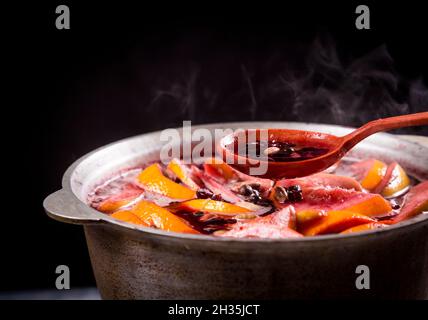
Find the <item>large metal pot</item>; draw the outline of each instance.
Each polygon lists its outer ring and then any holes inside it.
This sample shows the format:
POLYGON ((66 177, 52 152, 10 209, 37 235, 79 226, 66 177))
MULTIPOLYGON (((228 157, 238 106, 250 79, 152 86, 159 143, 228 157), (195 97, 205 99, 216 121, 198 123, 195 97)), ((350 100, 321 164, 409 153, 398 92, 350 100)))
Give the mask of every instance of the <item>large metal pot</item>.
MULTIPOLYGON (((88 191, 104 177, 121 169, 158 159, 161 145, 159 131, 126 139, 98 149, 76 161, 65 173, 62 184, 64 188, 47 197, 44 202, 45 211, 52 217, 63 222, 83 224, 97 285, 103 298, 112 299, 206 299, 287 298, 428 298, 428 215, 422 215, 389 228, 350 235, 329 235, 299 239, 281 240, 230 239, 174 233, 122 223, 89 207, 85 202, 88 191), (355 269, 360 265, 368 266, 370 273, 370 289, 357 289, 355 282, 358 276, 355 269)), ((377 134, 367 139, 350 152, 352 157, 376 157, 387 161, 398 160, 412 176, 421 179, 428 179, 428 149, 416 144, 404 141, 388 134, 377 134)), ((350 128, 328 125, 276 122, 245 122, 195 126, 212 130, 216 128, 289 128, 321 131, 338 135, 349 133, 350 128)))

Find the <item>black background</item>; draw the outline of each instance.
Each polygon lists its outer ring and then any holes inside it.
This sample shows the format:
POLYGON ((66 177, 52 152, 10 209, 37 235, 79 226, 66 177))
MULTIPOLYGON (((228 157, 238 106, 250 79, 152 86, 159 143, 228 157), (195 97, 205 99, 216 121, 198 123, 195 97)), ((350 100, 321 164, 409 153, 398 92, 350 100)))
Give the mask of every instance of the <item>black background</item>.
MULTIPOLYGON (((3 251, 0 266, 0 291, 54 287, 56 265, 63 264, 70 266, 72 287, 94 285, 83 233, 80 227, 62 224, 48 218, 41 207, 44 197, 60 188, 61 175, 74 160, 97 147, 127 136, 181 125, 183 120, 192 120, 194 124, 225 121, 268 120, 313 121, 357 126, 366 120, 406 112, 427 111, 428 105, 426 86, 428 51, 426 45, 427 23, 424 7, 408 1, 401 4, 364 2, 371 8, 371 30, 355 30, 356 2, 342 4, 325 1, 321 3, 297 2, 225 2, 211 1, 184 4, 164 2, 137 4, 121 1, 114 4, 67 1, 52 2, 13 9, 3 13, 19 16, 6 29, 13 43, 6 49, 12 56, 6 63, 14 68, 14 77, 7 78, 12 85, 13 102, 4 106, 8 113, 3 119, 6 155, 12 160, 5 171, 6 187, 1 235, 3 251), (55 29, 55 7, 61 4, 69 5, 71 13, 71 30, 55 29), (295 91, 303 90, 308 99, 300 107, 294 107, 287 77, 294 73, 302 80, 295 91), (329 97, 339 98, 344 116, 338 116, 329 101, 323 101, 329 97), (369 58, 348 69, 352 62, 368 54, 369 58), (331 63, 330 58, 336 54, 340 63, 331 63)), ((428 134, 427 127, 404 129, 401 133, 428 134)))

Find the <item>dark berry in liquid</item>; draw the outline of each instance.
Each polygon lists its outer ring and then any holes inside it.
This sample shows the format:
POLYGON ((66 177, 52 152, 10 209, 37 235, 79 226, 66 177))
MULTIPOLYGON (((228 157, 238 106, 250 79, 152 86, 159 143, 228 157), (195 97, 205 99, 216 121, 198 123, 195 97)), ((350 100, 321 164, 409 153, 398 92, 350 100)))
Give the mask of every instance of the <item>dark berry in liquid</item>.
POLYGON ((268 148, 274 147, 280 149, 275 152, 270 152, 267 156, 269 161, 278 162, 287 162, 300 161, 315 158, 323 155, 328 153, 329 149, 321 147, 307 146, 302 146, 290 143, 273 141, 265 142, 258 141, 254 143, 248 143, 245 148, 239 148, 239 154, 243 156, 247 156, 251 158, 259 157, 264 155, 264 151, 268 148))

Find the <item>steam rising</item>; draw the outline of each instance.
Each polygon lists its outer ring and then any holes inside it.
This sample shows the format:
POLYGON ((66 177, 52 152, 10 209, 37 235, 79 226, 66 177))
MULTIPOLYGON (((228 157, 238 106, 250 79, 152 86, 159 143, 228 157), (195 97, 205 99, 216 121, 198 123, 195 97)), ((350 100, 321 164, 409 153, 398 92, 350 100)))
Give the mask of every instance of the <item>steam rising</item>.
POLYGON ((410 105, 404 100, 397 74, 394 70, 392 59, 383 45, 365 56, 355 60, 347 65, 342 64, 338 57, 335 49, 332 43, 324 47, 318 40, 308 58, 306 70, 302 73, 284 79, 284 83, 293 91, 292 113, 299 119, 310 116, 311 121, 328 123, 329 122, 347 125, 351 125, 355 123, 362 123, 368 119, 397 115, 411 112, 410 105))
MULTIPOLYGON (((428 110, 428 91, 422 80, 410 81, 400 78, 394 67, 394 63, 385 46, 381 46, 366 55, 348 61, 339 55, 331 38, 319 38, 302 55, 299 51, 293 55, 278 53, 268 57, 257 58, 256 62, 250 59, 241 59, 230 53, 217 57, 218 61, 209 61, 209 67, 192 64, 183 65, 177 75, 171 74, 152 90, 152 99, 149 105, 150 109, 179 113, 182 118, 200 122, 251 120, 280 120, 329 123, 353 126, 358 126, 369 120, 408 113, 428 110)), ((428 134, 427 128, 418 128, 414 132, 428 134)))

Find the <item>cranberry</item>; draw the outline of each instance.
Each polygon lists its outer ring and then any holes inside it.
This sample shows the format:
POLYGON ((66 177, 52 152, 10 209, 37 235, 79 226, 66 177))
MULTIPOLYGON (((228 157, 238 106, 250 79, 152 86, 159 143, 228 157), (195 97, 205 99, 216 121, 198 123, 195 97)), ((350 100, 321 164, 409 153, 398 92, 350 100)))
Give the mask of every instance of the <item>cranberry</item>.
POLYGON ((213 193, 209 190, 204 188, 200 188, 202 189, 197 190, 196 195, 198 199, 208 199, 213 197, 213 193))
POLYGON ((300 186, 298 185, 294 185, 289 187, 288 187, 286 191, 287 191, 288 200, 291 201, 302 201, 303 199, 302 191, 300 186))

